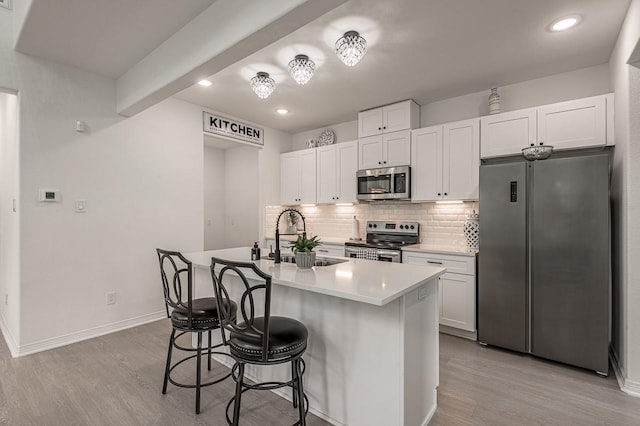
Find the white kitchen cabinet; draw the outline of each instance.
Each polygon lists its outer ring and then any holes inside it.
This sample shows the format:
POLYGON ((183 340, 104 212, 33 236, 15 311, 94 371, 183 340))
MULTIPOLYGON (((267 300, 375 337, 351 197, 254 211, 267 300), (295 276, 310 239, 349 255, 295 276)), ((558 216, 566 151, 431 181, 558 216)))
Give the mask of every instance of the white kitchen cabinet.
POLYGON ((314 249, 318 254, 316 256, 322 256, 326 255, 344 257, 345 255, 345 251, 344 244, 335 244, 322 242, 319 246, 314 249))
POLYGON ((286 205, 292 205, 304 203, 316 203, 316 149, 307 149, 281 154, 281 204, 286 205))
POLYGON ((570 149, 583 147, 602 146, 607 144, 606 131, 607 124, 606 120, 607 100, 606 96, 599 96, 558 103, 537 108, 537 142, 552 146, 556 149, 570 149))
POLYGON ((512 155, 520 155, 522 149, 531 145, 545 144, 553 146, 555 150, 595 147, 596 146, 613 145, 613 95, 609 94, 547 105, 528 109, 487 116, 481 119, 481 157, 485 158, 512 155))
POLYGON ((480 158, 479 151, 480 147, 479 124, 479 119, 472 119, 425 128, 412 131, 411 154, 412 176, 412 201, 435 201, 447 199, 454 200, 478 200, 479 172, 480 158))
POLYGON ((317 148, 317 203, 357 202, 357 188, 356 173, 358 169, 358 141, 356 140, 317 148))
MULTIPOLYGON (((476 332, 476 261, 475 256, 435 253, 424 251, 413 251, 403 250, 403 263, 421 264, 446 267, 448 271, 439 278, 439 295, 440 305, 439 310, 440 314, 439 319, 441 325, 472 333, 476 332)), ((465 338, 473 336, 465 334, 465 338)))
POLYGON ((410 164, 411 160, 411 130, 404 130, 396 132, 362 138, 358 142, 359 150, 358 148, 359 170, 384 167, 405 166, 410 164))
POLYGON ((358 137, 361 138, 415 128, 419 127, 420 115, 420 108, 412 99, 401 102, 360 112, 358 118, 358 137))

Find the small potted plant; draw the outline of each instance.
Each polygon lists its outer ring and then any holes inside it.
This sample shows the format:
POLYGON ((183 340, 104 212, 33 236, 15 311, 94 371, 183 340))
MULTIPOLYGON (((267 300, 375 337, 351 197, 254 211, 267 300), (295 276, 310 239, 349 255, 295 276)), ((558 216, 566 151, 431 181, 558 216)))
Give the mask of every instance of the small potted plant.
POLYGON ((297 233, 298 216, 297 215, 294 211, 289 211, 287 217, 287 229, 286 233, 289 234, 293 234, 297 233))
POLYGON ((321 243, 317 236, 308 239, 305 234, 298 236, 296 240, 291 242, 291 248, 295 255, 295 259, 296 265, 300 268, 310 268, 314 266, 316 258, 316 253, 312 250, 321 243))

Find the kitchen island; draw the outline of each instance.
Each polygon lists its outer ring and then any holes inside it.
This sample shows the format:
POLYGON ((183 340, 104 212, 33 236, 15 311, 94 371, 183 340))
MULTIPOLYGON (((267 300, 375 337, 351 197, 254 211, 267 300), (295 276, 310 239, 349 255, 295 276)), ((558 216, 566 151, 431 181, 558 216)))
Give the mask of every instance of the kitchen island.
MULTIPOLYGON (((446 269, 439 267, 381 262, 362 259, 350 259, 338 264, 305 270, 288 263, 274 264, 273 259, 256 261, 261 270, 273 276, 271 314, 296 318, 305 324, 309 331, 308 347, 304 356, 306 371, 304 377, 305 391, 309 399, 310 411, 335 425, 405 425, 426 425, 436 410, 436 389, 438 385, 438 320, 437 279, 446 269)), ((251 248, 245 247, 184 254, 195 264, 195 289, 197 297, 209 296, 213 293, 209 267, 212 256, 237 261, 249 261, 251 248)), ((290 373, 288 365, 277 368, 247 368, 247 377, 257 381, 285 380, 290 373)), ((240 293, 240 286, 230 285, 230 296, 236 300, 240 293)), ((291 394, 282 392, 289 399, 291 394)))

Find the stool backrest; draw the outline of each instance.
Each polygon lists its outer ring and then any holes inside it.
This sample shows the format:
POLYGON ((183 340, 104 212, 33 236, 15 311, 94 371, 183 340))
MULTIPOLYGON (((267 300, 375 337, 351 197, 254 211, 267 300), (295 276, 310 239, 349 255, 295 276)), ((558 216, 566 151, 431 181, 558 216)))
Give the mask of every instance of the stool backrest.
POLYGON ((238 262, 212 257, 210 268, 218 307, 219 320, 221 325, 222 339, 226 343, 225 330, 242 336, 247 339, 262 343, 262 360, 266 361, 268 357, 271 286, 271 276, 263 272, 253 262, 238 262), (240 284, 241 295, 237 303, 242 318, 235 319, 228 303, 220 303, 221 300, 231 300, 224 278, 236 277, 236 282, 240 284), (256 314, 258 294, 264 292, 264 315, 256 314), (255 326, 256 318, 262 318, 263 325, 260 329, 255 326), (251 272, 253 276, 248 279, 246 273, 251 272), (216 274, 215 268, 219 268, 219 272, 216 274))
POLYGON ((193 274, 192 263, 179 252, 166 250, 156 248, 158 256, 160 269, 166 308, 168 318, 171 310, 177 309, 187 313, 188 320, 188 328, 192 327, 193 274), (186 296, 184 293, 186 289, 186 296))

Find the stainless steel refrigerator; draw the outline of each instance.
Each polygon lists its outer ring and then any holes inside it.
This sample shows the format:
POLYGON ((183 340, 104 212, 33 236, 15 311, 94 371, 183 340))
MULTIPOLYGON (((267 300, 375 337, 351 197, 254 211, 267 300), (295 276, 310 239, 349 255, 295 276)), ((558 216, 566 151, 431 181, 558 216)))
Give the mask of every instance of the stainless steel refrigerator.
POLYGON ((480 343, 493 345, 597 371, 601 374, 608 374, 608 350, 610 335, 610 206, 609 198, 610 151, 567 156, 552 155, 549 159, 530 162, 525 160, 486 162, 480 166, 480 243, 478 285, 478 339, 480 343))

